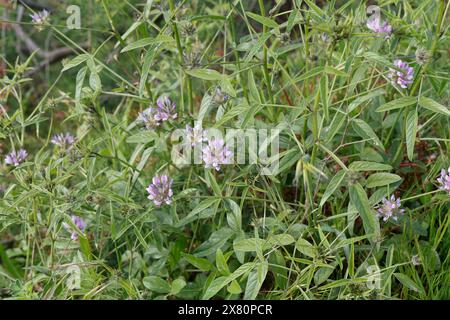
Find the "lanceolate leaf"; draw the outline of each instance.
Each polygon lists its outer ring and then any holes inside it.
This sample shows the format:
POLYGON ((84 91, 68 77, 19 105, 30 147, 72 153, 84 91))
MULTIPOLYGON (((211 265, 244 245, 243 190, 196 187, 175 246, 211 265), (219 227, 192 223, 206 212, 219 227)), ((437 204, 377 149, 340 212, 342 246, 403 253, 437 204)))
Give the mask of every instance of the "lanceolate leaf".
POLYGON ((353 122, 354 126, 353 127, 355 130, 362 138, 367 139, 373 144, 384 149, 384 148, 380 140, 374 131, 367 123, 360 119, 354 119, 353 122))
POLYGON ((367 180, 367 187, 370 188, 378 187, 387 185, 401 180, 402 178, 399 176, 394 174, 388 173, 373 173, 367 180))
POLYGON ((186 73, 194 77, 199 78, 204 80, 215 81, 224 79, 226 76, 213 69, 194 69, 190 70, 186 70, 186 73))
POLYGON ((88 60, 91 56, 92 55, 86 54, 81 54, 74 58, 64 65, 64 66, 61 72, 63 72, 72 68, 88 60))
POLYGON ((425 97, 421 97, 419 100, 419 105, 427 109, 436 113, 439 113, 448 116, 450 116, 450 112, 449 108, 445 107, 437 102, 430 98, 425 97))
POLYGON ((155 276, 148 276, 143 279, 143 283, 146 288, 152 291, 159 293, 168 293, 171 291, 171 287, 167 282, 167 281, 159 277, 155 276))
POLYGON ((267 261, 262 262, 264 263, 259 263, 256 268, 251 271, 248 277, 247 283, 244 296, 244 300, 254 300, 257 296, 266 277, 268 269, 268 265, 267 261))
POLYGON ((371 236, 370 237, 371 242, 375 242, 380 236, 380 229, 379 222, 374 212, 371 208, 366 193, 360 184, 356 182, 356 184, 350 186, 349 191, 350 201, 354 206, 358 212, 363 222, 363 226, 366 234, 371 236))
POLYGON ((328 184, 328 185, 320 202, 320 206, 323 206, 331 195, 334 193, 337 188, 338 188, 345 177, 346 171, 344 170, 339 170, 333 177, 328 184))
POLYGON ((411 161, 413 160, 414 148, 417 133, 418 121, 418 115, 416 110, 413 110, 408 113, 406 121, 406 137, 407 155, 409 160, 411 161))
POLYGON ((219 205, 220 199, 216 198, 209 198, 211 199, 206 199, 200 203, 183 219, 177 224, 177 227, 180 227, 184 225, 193 221, 198 218, 201 218, 204 212, 211 207, 219 205))
POLYGON ((413 97, 407 96, 408 97, 403 97, 389 102, 378 107, 376 111, 379 112, 383 112, 387 111, 406 107, 414 104, 417 103, 417 97, 413 97))
POLYGON ((246 12, 246 14, 254 20, 270 28, 278 28, 278 24, 273 20, 269 18, 250 12, 246 12))
POLYGON ((171 37, 167 35, 159 35, 159 36, 152 38, 144 38, 129 44, 120 51, 123 52, 121 53, 126 52, 140 48, 150 45, 154 44, 158 44, 170 42, 174 41, 175 40, 171 37))
POLYGON ((349 169, 353 171, 377 171, 392 170, 392 166, 385 164, 375 162, 367 161, 354 161, 349 165, 349 169))
POLYGON ((211 298, 219 292, 223 288, 234 280, 241 276, 250 272, 257 264, 253 262, 249 262, 242 265, 237 269, 229 276, 222 276, 215 279, 211 283, 206 290, 202 298, 206 300, 211 298))

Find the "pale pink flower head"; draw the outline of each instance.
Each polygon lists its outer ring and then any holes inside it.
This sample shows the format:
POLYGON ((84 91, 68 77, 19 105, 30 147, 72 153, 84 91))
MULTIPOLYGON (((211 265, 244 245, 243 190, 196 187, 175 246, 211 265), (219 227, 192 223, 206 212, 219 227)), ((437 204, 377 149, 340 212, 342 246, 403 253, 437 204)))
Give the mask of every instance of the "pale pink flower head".
POLYGON ((404 214, 405 210, 400 208, 401 207, 401 203, 400 198, 396 199, 394 195, 391 195, 390 199, 383 198, 382 201, 381 205, 378 206, 377 211, 377 217, 382 217, 383 221, 387 221, 390 217, 391 218, 396 221, 397 221, 399 215, 400 215, 404 214))
POLYGON ((381 22, 380 18, 376 18, 372 19, 368 19, 366 26, 375 33, 384 34, 386 35, 386 38, 389 38, 392 33, 392 28, 387 21, 381 22))
MULTIPOLYGON (((84 220, 80 217, 75 215, 71 215, 71 219, 74 225, 83 233, 84 233, 87 225, 86 224, 84 220)), ((73 230, 73 229, 69 224, 65 223, 63 223, 63 226, 67 231, 71 233, 71 238, 74 242, 75 241, 78 239, 78 235, 77 231, 73 230)))
POLYGON ((152 200, 155 205, 159 207, 163 204, 171 205, 172 201, 173 191, 171 188, 173 181, 166 175, 160 175, 162 176, 156 175, 158 176, 153 177, 152 182, 146 190, 149 194, 148 199, 152 200))
POLYGON ((207 141, 207 131, 198 126, 194 126, 193 129, 190 125, 186 125, 186 130, 185 128, 187 144, 193 147, 197 145, 201 145, 203 142, 207 141))
POLYGON ((74 135, 73 137, 70 133, 62 134, 63 133, 55 135, 54 135, 51 140, 51 143, 59 147, 64 149, 68 149, 74 144, 75 140, 74 135))
POLYGON ((207 145, 202 149, 202 157, 205 164, 205 168, 209 168, 214 167, 218 172, 220 169, 220 164, 230 164, 232 161, 233 154, 228 148, 225 144, 224 140, 220 139, 216 139, 212 138, 214 139, 209 140, 207 145))
POLYGON ((140 124, 145 126, 147 129, 151 130, 156 128, 160 123, 155 118, 155 109, 154 109, 150 107, 139 113, 136 122, 140 124))
POLYGON ((30 15, 31 18, 33 23, 37 25, 43 25, 48 21, 50 14, 46 9, 43 10, 39 12, 36 12, 30 15))
POLYGON ((14 150, 8 154, 5 158, 5 163, 9 165, 12 165, 16 167, 21 163, 25 161, 25 160, 28 155, 27 151, 24 149, 19 149, 21 150, 17 151, 14 150))
POLYGON ((403 61, 399 59, 398 59, 394 61, 394 66, 402 70, 399 71, 395 69, 391 68, 389 70, 388 78, 390 78, 393 85, 398 85, 402 88, 407 88, 409 84, 413 83, 414 69, 408 65, 408 63, 403 61))
POLYGON ((450 166, 447 171, 447 173, 445 169, 442 169, 441 172, 440 177, 437 178, 437 181, 439 185, 439 190, 446 191, 450 196, 450 166))

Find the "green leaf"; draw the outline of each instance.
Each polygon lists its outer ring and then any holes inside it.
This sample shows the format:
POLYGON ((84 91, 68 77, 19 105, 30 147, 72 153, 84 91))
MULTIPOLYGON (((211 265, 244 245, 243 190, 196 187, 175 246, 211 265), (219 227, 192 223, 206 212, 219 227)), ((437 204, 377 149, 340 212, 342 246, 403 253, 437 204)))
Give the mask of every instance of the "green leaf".
POLYGON ((392 170, 392 166, 385 164, 375 162, 367 161, 354 161, 349 165, 349 169, 353 171, 377 171, 392 170))
MULTIPOLYGON (((186 217, 179 221, 176 225, 176 227, 181 227, 193 221, 198 218, 202 218, 201 214, 205 212, 206 210, 214 205, 217 206, 220 202, 221 200, 217 198, 208 198, 199 203, 186 217)), ((210 216, 211 215, 207 214, 206 217, 210 216)))
POLYGON ((356 132, 364 139, 369 139, 371 143, 384 149, 384 147, 380 140, 373 130, 367 123, 360 119, 353 119, 353 127, 356 132))
POLYGON ((239 284, 236 280, 234 280, 228 285, 227 290, 228 292, 232 294, 239 294, 243 291, 242 290, 239 284))
POLYGON ((296 249, 301 253, 309 257, 314 258, 317 256, 317 248, 305 239, 301 238, 299 238, 296 243, 296 249))
POLYGON ((154 37, 144 38, 131 43, 124 47, 121 51, 121 53, 127 52, 133 50, 144 47, 149 45, 160 44, 174 41, 175 40, 171 37, 167 35, 160 35, 156 37, 154 37))
POLYGON ((121 36, 122 40, 124 40, 138 28, 143 22, 144 21, 138 20, 140 21, 135 21, 121 36))
POLYGON ((246 12, 246 14, 254 20, 270 28, 278 28, 278 24, 273 20, 269 18, 250 12, 246 12))
POLYGON ((290 33, 292 30, 296 21, 297 14, 300 12, 296 10, 292 10, 290 14, 289 15, 286 30, 286 32, 290 33))
POLYGON ((127 136, 126 142, 132 144, 137 144, 137 143, 141 144, 145 144, 153 141, 157 139, 158 135, 154 132, 153 131, 145 130, 146 131, 141 131, 135 134, 128 137, 127 136))
POLYGON ((234 280, 243 275, 248 273, 257 265, 253 262, 249 262, 242 265, 237 269, 229 276, 222 276, 217 278, 213 280, 206 290, 202 298, 206 300, 211 298, 219 292, 223 288, 234 280))
POLYGON ((379 54, 372 52, 365 52, 363 55, 366 59, 379 63, 387 67, 393 67, 392 63, 384 57, 379 55, 379 54))
POLYGON ((424 295, 425 293, 423 288, 417 284, 410 278, 406 275, 402 273, 394 273, 395 277, 405 286, 410 289, 424 295))
POLYGON ((190 70, 186 70, 185 72, 190 75, 194 77, 199 78, 205 80, 214 81, 223 80, 226 76, 227 75, 222 74, 215 70, 209 69, 194 69, 190 70))
POLYGON ((200 109, 197 118, 197 123, 202 124, 204 118, 208 112, 210 107, 212 104, 212 99, 211 95, 207 94, 205 94, 202 99, 200 106, 200 109))
POLYGON ((236 91, 233 86, 229 78, 227 77, 222 79, 221 78, 219 85, 222 91, 226 92, 228 94, 233 97, 236 97, 236 91))
POLYGON ((315 273, 314 276, 314 282, 316 286, 320 285, 321 284, 327 280, 333 272, 336 266, 337 265, 330 265, 328 266, 319 268, 315 273))
POLYGON ((186 285, 186 281, 180 277, 172 282, 171 287, 170 294, 173 295, 177 295, 186 285))
POLYGON ((408 159, 411 161, 413 160, 414 148, 417 133, 418 123, 418 115, 416 110, 413 110, 408 113, 406 121, 406 142, 408 159))
POLYGON ((352 101, 348 107, 348 112, 350 112, 354 110, 356 108, 363 103, 372 99, 378 96, 383 95, 387 92, 383 89, 377 89, 365 95, 359 97, 352 101))
POLYGON ((257 252, 259 248, 263 250, 269 250, 276 246, 283 246, 288 245, 296 241, 291 235, 287 234, 280 234, 271 236, 267 239, 253 238, 245 239, 238 241, 234 242, 234 248, 236 251, 251 252, 257 252))
POLYGON ((208 183, 208 186, 211 187, 214 192, 214 195, 220 197, 221 195, 221 189, 214 176, 211 172, 210 170, 205 170, 206 172, 206 179, 208 183))
POLYGON ((217 269, 221 274, 226 276, 230 274, 229 268, 228 267, 227 262, 225 258, 221 249, 219 247, 216 252, 216 263, 217 269))
POLYGON ((218 248, 222 247, 234 233, 230 228, 224 227, 212 233, 209 239, 198 247, 194 253, 196 256, 201 257, 207 256, 216 252, 218 248))
POLYGON ((401 180, 403 179, 399 176, 395 174, 389 173, 375 173, 371 175, 370 175, 368 179, 367 180, 367 187, 370 188, 378 187, 387 185, 401 180))
POLYGON ((92 89, 97 92, 101 90, 102 89, 102 85, 100 75, 99 77, 98 73, 92 73, 91 71, 89 78, 89 84, 92 89))
POLYGON ((316 5, 314 1, 310 0, 304 0, 308 5, 310 9, 312 9, 311 13, 312 12, 316 13, 318 17, 322 17, 324 14, 324 13, 320 7, 316 5))
POLYGON ((321 199, 320 203, 320 207, 321 207, 325 204, 328 199, 335 191, 340 185, 345 177, 347 171, 343 170, 339 170, 333 177, 328 184, 326 189, 321 199))
POLYGON ((335 68, 327 65, 327 66, 324 67, 324 70, 326 73, 338 76, 348 77, 349 75, 345 72, 335 68))
POLYGON ((213 269, 214 269, 214 265, 208 260, 204 258, 200 258, 190 254, 183 254, 183 257, 191 264, 200 270, 205 271, 209 271, 213 269))
POLYGON ((382 105, 375 110, 378 112, 383 112, 387 111, 406 107, 414 104, 417 103, 417 97, 405 96, 407 97, 402 97, 398 99, 389 102, 382 105))
POLYGON ((3 245, 0 242, 0 259, 2 268, 8 272, 10 276, 14 277, 15 279, 19 279, 23 277, 23 272, 20 268, 20 267, 15 265, 14 261, 10 259, 3 245))
POLYGON ((244 296, 244 300, 254 300, 257 296, 266 277, 268 269, 268 265, 267 261, 262 262, 264 263, 259 263, 256 268, 251 271, 248 277, 244 296))
POLYGON ((357 184, 351 185, 349 189, 350 202, 351 202, 359 213, 362 220, 364 229, 366 234, 370 236, 369 240, 373 243, 379 239, 380 235, 380 229, 379 222, 375 214, 372 210, 369 203, 366 193, 362 187, 358 182, 357 184))
POLYGON ((285 246, 291 244, 295 242, 295 239, 289 234, 278 234, 280 235, 276 235, 270 236, 267 242, 263 248, 265 250, 273 249, 273 247, 278 246, 285 246))
POLYGON ((253 252, 258 251, 259 247, 261 251, 262 247, 266 241, 266 240, 258 238, 248 238, 250 239, 246 239, 235 241, 233 245, 234 249, 234 250, 238 251, 247 252, 253 252))
POLYGON ((144 57, 144 61, 142 66, 140 82, 139 83, 139 95, 141 98, 144 94, 144 92, 147 81, 148 76, 150 72, 151 64, 156 54, 156 49, 154 45, 153 47, 148 49, 144 57))
POLYGON ((171 286, 163 279, 159 277, 155 276, 148 276, 144 278, 143 279, 143 285, 148 289, 155 292, 165 294, 170 292, 171 290, 171 286))
POLYGON ((432 99, 425 97, 421 97, 419 100, 419 105, 427 109, 436 113, 439 113, 448 116, 450 116, 450 110, 444 106, 440 104, 432 99))
POLYGON ((318 67, 316 67, 301 75, 297 77, 294 81, 295 83, 298 82, 303 81, 310 78, 318 75, 323 73, 324 69, 323 65, 318 67))
POLYGON ((71 60, 65 64, 64 64, 63 68, 61 72, 63 72, 72 68, 84 62, 90 58, 92 56, 89 54, 81 54, 71 60))
POLYGON ((230 199, 227 199, 227 203, 230 208, 230 209, 227 213, 227 220, 229 227, 235 231, 235 232, 239 232, 242 228, 242 216, 240 207, 236 204, 236 202, 230 199))
POLYGON ((89 241, 84 234, 79 234, 79 237, 78 237, 80 244, 80 249, 81 251, 84 255, 86 259, 86 260, 90 261, 92 258, 92 252, 89 241))
POLYGON ((75 107, 80 114, 83 110, 81 103, 81 97, 82 89, 84 81, 87 71, 87 67, 85 66, 78 71, 76 78, 75 98, 75 107))

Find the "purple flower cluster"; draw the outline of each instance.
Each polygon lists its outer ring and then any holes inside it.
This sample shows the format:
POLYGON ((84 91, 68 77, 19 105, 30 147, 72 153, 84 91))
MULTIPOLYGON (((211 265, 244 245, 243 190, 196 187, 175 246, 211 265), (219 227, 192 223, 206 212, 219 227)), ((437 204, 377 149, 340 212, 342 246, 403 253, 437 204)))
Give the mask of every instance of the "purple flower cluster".
POLYGON ((197 145, 202 144, 202 142, 207 141, 206 134, 207 136, 207 134, 206 130, 201 130, 203 129, 195 125, 193 129, 190 125, 186 125, 186 130, 185 128, 186 134, 186 139, 188 144, 193 147, 197 145))
POLYGON ((166 175, 157 176, 153 177, 152 182, 146 190, 149 194, 148 199, 152 200, 154 204, 158 207, 165 203, 165 204, 170 205, 172 201, 171 199, 173 195, 173 191, 171 188, 173 181, 166 175))
POLYGON ((171 101, 167 96, 162 96, 157 99, 157 108, 154 117, 158 122, 166 121, 170 119, 175 119, 177 118, 176 107, 176 103, 171 101))
POLYGON ((393 85, 398 85, 402 88, 407 88, 409 84, 413 83, 413 79, 414 69, 408 65, 409 64, 399 59, 398 59, 394 61, 394 66, 395 66, 400 69, 401 69, 401 71, 391 68, 389 70, 388 78, 390 78, 393 85))
POLYGON ((67 134, 58 134, 53 136, 50 142, 57 146, 64 149, 67 149, 71 147, 75 141, 75 138, 69 133, 65 133, 67 134))
POLYGON ((386 34, 386 38, 390 37, 390 36, 392 32, 392 28, 387 21, 381 22, 380 18, 376 18, 374 19, 369 19, 366 24, 369 29, 376 33, 382 34, 386 34))
POLYGON ((20 149, 17 153, 15 150, 9 153, 5 158, 5 163, 9 165, 12 165, 17 167, 20 163, 24 162, 26 158, 28 155, 27 151, 24 149, 20 149))
POLYGON ((230 164, 232 160, 233 154, 226 146, 224 140, 220 139, 216 139, 212 138, 214 139, 209 140, 207 145, 202 149, 203 160, 205 164, 205 168, 209 168, 214 167, 218 172, 220 169, 220 164, 230 164))
POLYGON ((176 104, 167 97, 163 96, 157 99, 157 108, 153 108, 151 107, 146 109, 142 112, 140 112, 138 116, 137 121, 145 125, 147 129, 154 129, 161 124, 161 123, 170 119, 176 119, 177 117, 176 108, 176 104))
MULTIPOLYGON (((86 228, 86 224, 84 220, 82 218, 75 215, 71 215, 71 219, 74 225, 75 225, 83 234, 86 228)), ((73 230, 73 229, 69 224, 65 223, 63 223, 63 227, 69 232, 71 233, 71 238, 74 242, 75 241, 78 239, 78 235, 77 231, 73 230)))
POLYGON ((439 183, 439 190, 441 190, 446 191, 450 196, 450 166, 447 171, 444 169, 441 170, 441 174, 439 178, 437 178, 437 182, 439 183))
POLYGON ((399 215, 404 214, 405 210, 400 208, 401 206, 400 198, 396 199, 394 195, 391 195, 390 200, 389 200, 385 198, 382 199, 382 203, 379 207, 378 205, 377 213, 377 217, 383 217, 383 221, 387 221, 390 217, 391 218, 396 221, 397 220, 399 215))
POLYGON ((150 108, 145 109, 143 112, 140 112, 137 118, 137 122, 143 124, 144 124, 147 129, 152 129, 156 128, 159 124, 157 120, 155 120, 154 115, 154 109, 150 107, 150 108))
POLYGON ((44 9, 43 11, 32 13, 34 14, 30 14, 30 16, 32 20, 33 23, 38 25, 42 25, 48 21, 50 14, 47 10, 44 9))

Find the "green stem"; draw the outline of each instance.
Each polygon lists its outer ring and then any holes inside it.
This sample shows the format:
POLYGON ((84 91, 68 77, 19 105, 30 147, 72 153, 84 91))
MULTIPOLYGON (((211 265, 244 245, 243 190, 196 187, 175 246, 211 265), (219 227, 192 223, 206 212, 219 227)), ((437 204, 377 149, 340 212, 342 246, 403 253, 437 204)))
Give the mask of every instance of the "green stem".
MULTIPOLYGON (((438 20, 436 28, 436 30, 430 51, 431 58, 431 60, 434 55, 439 39, 441 35, 441 30, 444 18, 445 13, 446 11, 445 0, 440 0, 439 7, 438 16, 438 20)), ((417 91, 419 87, 420 81, 419 79, 424 75, 428 67, 429 63, 429 61, 422 66, 422 67, 415 81, 410 93, 411 96, 414 96, 417 91)))
MULTIPOLYGON (((268 56, 267 47, 268 46, 264 45, 263 50, 263 66, 264 76, 266 84, 268 90, 268 94, 271 102, 273 104, 275 103, 271 86, 270 78, 268 68, 268 56)), ((262 16, 265 16, 264 0, 259 0, 259 4, 260 10, 262 16)), ((267 31, 267 27, 263 24, 263 33, 264 37, 267 31)), ((273 115, 273 112, 271 112, 271 115, 273 115)))
MULTIPOLYGON (((182 49, 180 37, 176 22, 172 20, 171 26, 172 25, 173 31, 175 38, 179 57, 179 61, 181 67, 182 66, 183 60, 183 49, 182 49)), ((190 76, 185 73, 184 74, 185 78, 186 76, 188 91, 188 99, 189 109, 192 114, 193 112, 193 102, 192 87, 192 83, 190 77, 190 76)), ((175 11, 175 7, 174 2, 173 0, 169 0, 169 6, 172 19, 174 19, 175 11)), ((183 110, 184 108, 184 103, 183 105, 183 110)))

